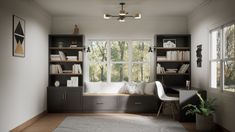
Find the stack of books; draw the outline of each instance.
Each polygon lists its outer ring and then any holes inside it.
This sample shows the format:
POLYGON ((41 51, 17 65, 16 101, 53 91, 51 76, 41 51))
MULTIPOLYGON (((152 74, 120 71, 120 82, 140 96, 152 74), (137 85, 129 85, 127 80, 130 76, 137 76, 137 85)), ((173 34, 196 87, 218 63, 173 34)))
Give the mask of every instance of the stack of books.
POLYGON ((166 73, 177 73, 177 70, 179 69, 166 69, 166 73))
POLYGON ((50 59, 53 61, 60 61, 61 59, 60 60, 60 55, 55 55, 57 54, 53 55, 50 55, 50 59))
POLYGON ((77 56, 68 56, 66 57, 68 61, 77 61, 77 56))

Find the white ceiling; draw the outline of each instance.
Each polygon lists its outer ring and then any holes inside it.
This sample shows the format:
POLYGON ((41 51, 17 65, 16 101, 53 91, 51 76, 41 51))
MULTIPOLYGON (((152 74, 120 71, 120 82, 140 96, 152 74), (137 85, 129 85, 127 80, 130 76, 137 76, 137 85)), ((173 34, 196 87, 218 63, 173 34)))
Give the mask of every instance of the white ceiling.
POLYGON ((49 13, 53 16, 99 16, 103 17, 103 13, 108 13, 114 15, 118 13, 120 9, 119 3, 121 2, 125 2, 126 4, 124 8, 125 10, 129 12, 129 14, 133 14, 138 12, 142 14, 143 17, 146 16, 185 16, 189 15, 193 10, 208 0, 33 0, 49 13))

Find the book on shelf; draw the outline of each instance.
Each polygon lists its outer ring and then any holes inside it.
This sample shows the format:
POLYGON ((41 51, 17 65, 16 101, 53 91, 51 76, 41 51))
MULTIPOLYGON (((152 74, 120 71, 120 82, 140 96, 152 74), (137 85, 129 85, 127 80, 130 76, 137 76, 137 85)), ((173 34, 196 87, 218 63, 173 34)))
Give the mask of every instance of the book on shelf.
POLYGON ((68 61, 77 61, 77 59, 78 61, 77 56, 68 56, 66 57, 68 61))
POLYGON ((81 65, 79 64, 74 64, 72 68, 72 73, 77 74, 82 74, 82 72, 81 65))
POLYGON ((163 68, 158 62, 157 67, 157 74, 166 73, 164 66, 163 68))
POLYGON ((59 51, 60 59, 63 61, 67 60, 66 59, 66 58, 65 54, 61 51, 59 51))
POLYGON ((184 74, 182 73, 186 73, 189 68, 189 64, 183 64, 180 68, 178 72, 179 73, 184 74))
POLYGON ((78 51, 78 59, 79 61, 83 61, 83 52, 82 51, 78 51))
POLYGON ((50 73, 53 74, 59 74, 63 73, 63 71, 61 65, 57 64, 51 64, 50 67, 50 73))
MULTIPOLYGON (((189 61, 190 59, 190 51, 167 51, 166 54, 166 58, 165 56, 166 60, 181 61, 189 61)), ((162 59, 160 60, 163 60, 163 57, 161 57, 162 59)))
POLYGON ((60 55, 56 54, 52 54, 51 56, 50 54, 50 60, 53 61, 60 61, 61 59, 60 60, 60 55))

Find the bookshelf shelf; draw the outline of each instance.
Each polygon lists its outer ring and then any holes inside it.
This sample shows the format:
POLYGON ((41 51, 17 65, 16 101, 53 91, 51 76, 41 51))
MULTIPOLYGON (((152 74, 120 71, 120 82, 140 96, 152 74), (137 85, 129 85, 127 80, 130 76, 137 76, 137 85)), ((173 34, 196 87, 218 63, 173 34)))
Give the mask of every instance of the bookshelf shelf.
POLYGON ((183 61, 179 60, 157 60, 157 62, 168 63, 189 63, 191 61, 187 61, 181 60, 183 61))
POLYGON ((50 50, 84 50, 84 47, 49 47, 50 50))
POLYGON ((163 76, 187 76, 191 74, 188 73, 161 73, 156 75, 163 76))
POLYGON ((167 87, 165 88, 172 87, 181 87, 186 85, 186 80, 190 81, 191 79, 191 35, 187 34, 157 34, 159 35, 155 35, 156 56, 156 80, 161 81, 167 87), (176 73, 166 73, 167 69, 176 69, 176 73))
POLYGON ((55 73, 57 74, 50 73, 50 75, 59 76, 81 76, 82 74, 68 73, 55 73))
POLYGON ((50 60, 51 64, 52 62, 57 63, 82 63, 84 61, 70 61, 66 60, 64 61, 58 60, 60 61, 56 61, 52 60, 54 61, 50 60))
POLYGON ((158 47, 155 49, 160 50, 190 50, 190 47, 182 47, 170 48, 158 47))

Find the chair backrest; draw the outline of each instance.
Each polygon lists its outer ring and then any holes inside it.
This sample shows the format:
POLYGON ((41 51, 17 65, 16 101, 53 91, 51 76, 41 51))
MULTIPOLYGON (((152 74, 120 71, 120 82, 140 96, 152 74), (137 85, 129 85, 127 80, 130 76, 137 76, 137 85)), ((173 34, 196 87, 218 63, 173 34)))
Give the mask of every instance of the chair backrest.
POLYGON ((166 95, 163 87, 161 83, 162 82, 156 81, 155 82, 157 89, 158 96, 161 101, 166 95))

